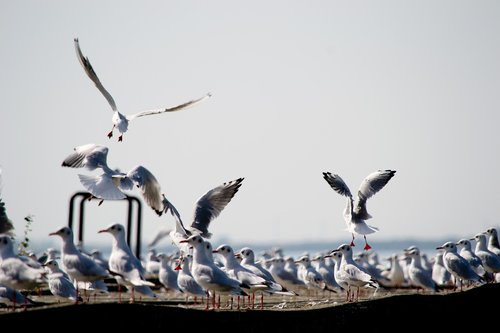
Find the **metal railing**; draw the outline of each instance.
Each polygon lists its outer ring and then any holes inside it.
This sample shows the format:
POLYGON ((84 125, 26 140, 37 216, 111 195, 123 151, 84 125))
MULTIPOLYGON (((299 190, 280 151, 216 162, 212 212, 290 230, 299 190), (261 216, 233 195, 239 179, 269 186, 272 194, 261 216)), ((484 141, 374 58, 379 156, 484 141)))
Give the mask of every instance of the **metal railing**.
MULTIPOLYGON (((83 246, 84 225, 85 217, 85 203, 91 199, 92 195, 87 192, 77 192, 70 197, 69 208, 68 227, 72 229, 77 238, 78 244, 83 246), (76 233, 73 227, 74 215, 74 208, 75 200, 80 196, 79 209, 78 229, 76 233)), ((141 249, 141 237, 142 215, 142 203, 136 196, 128 196, 123 200, 128 203, 127 226, 127 243, 131 246, 132 223, 133 209, 133 204, 137 204, 136 221, 136 231, 135 254, 140 259, 141 249)))

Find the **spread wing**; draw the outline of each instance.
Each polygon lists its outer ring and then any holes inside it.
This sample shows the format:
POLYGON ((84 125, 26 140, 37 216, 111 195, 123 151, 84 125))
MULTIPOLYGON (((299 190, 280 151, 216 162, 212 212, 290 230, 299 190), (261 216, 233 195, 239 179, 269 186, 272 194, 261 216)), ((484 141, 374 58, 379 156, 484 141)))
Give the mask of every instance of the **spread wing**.
POLYGON ((339 194, 343 196, 350 197, 352 197, 352 195, 349 188, 340 176, 336 174, 333 174, 329 172, 323 172, 323 177, 334 190, 339 194))
POLYGON ((167 112, 173 112, 182 110, 194 105, 206 99, 207 98, 211 97, 211 96, 210 92, 204 96, 200 98, 189 101, 185 103, 174 106, 174 107, 159 109, 143 111, 135 114, 129 115, 127 117, 128 120, 132 120, 132 119, 144 116, 164 113, 167 112))
POLYGON ((77 55, 78 59, 80 63, 84 69, 88 77, 93 81, 96 86, 106 99, 110 105, 113 111, 117 111, 116 103, 111 95, 104 87, 101 83, 90 62, 88 58, 83 56, 79 44, 78 38, 74 39, 75 48, 77 55))
POLYGON ((367 212, 366 205, 366 201, 384 187, 394 175, 397 171, 389 170, 379 170, 368 175, 363 181, 360 186, 358 190, 358 201, 354 211, 358 218, 365 220, 371 218, 371 215, 367 212))
POLYGON ((196 204, 193 223, 191 224, 191 228, 195 229, 200 232, 201 236, 208 238, 212 235, 208 232, 208 228, 211 221, 218 216, 231 200, 239 189, 244 178, 240 178, 235 180, 225 183, 210 190, 199 199, 196 204))

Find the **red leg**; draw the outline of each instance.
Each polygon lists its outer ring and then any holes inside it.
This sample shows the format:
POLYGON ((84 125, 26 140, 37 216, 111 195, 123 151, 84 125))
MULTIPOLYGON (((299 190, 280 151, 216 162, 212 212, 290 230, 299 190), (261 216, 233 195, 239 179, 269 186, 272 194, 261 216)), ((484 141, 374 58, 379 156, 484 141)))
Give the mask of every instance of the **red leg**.
POLYGON ((367 242, 366 237, 366 235, 364 235, 365 243, 364 250, 368 251, 369 250, 372 248, 367 242))
POLYGON ((353 233, 352 235, 352 239, 350 245, 352 247, 354 247, 355 246, 354 241, 355 237, 353 233))
POLYGON ((123 140, 123 135, 120 135, 118 139, 118 142, 122 142, 123 140))

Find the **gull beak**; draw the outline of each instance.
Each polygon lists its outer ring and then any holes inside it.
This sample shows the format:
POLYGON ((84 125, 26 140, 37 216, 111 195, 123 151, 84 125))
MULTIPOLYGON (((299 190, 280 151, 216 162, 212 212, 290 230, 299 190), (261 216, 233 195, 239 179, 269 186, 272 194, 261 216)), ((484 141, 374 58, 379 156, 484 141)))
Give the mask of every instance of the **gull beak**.
POLYGON ((188 240, 187 240, 183 239, 185 240, 180 240, 179 243, 188 243, 188 240))
POLYGON ((98 233, 102 233, 110 231, 107 229, 101 229, 103 230, 99 230, 98 233))
POLYGON ((235 253, 235 257, 239 259, 241 259, 242 258, 241 253, 235 253))
POLYGON ((58 235, 58 233, 56 232, 52 232, 47 235, 51 236, 54 235, 58 235))
POLYGON ((441 246, 435 248, 438 250, 442 250, 444 248, 441 246))

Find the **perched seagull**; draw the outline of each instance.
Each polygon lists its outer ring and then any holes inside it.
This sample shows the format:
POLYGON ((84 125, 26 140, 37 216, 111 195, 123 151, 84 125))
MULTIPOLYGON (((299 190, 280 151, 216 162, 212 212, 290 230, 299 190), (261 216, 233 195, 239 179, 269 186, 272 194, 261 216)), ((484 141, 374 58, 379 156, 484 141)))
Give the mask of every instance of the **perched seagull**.
POLYGON ((78 59, 85 71, 87 75, 94 83, 98 89, 104 96, 113 110, 113 115, 112 120, 113 126, 111 130, 107 135, 109 139, 113 136, 113 132, 115 128, 121 133, 117 141, 123 141, 123 134, 128 130, 129 122, 136 118, 145 116, 177 111, 185 109, 198 103, 207 98, 211 97, 211 94, 209 93, 200 98, 192 100, 182 104, 167 108, 144 111, 130 115, 125 115, 119 112, 112 96, 103 86, 90 63, 88 58, 83 56, 79 44, 78 38, 74 38, 74 43, 78 59))
POLYGON ((156 256, 160 261, 159 271, 157 275, 160 282, 165 288, 167 292, 179 293, 183 292, 178 283, 178 272, 174 268, 172 263, 173 255, 167 255, 166 253, 160 252, 156 256))
MULTIPOLYGON (((331 258, 330 256, 326 257, 323 255, 317 255, 311 260, 317 264, 316 270, 322 277, 326 285, 330 290, 336 292, 344 290, 337 282, 335 278, 334 266, 327 265, 326 258, 331 258)), ((336 264, 334 260, 332 260, 333 264, 334 265, 336 264)))
POLYGON ((500 256, 495 254, 487 248, 487 233, 479 233, 474 236, 471 240, 476 240, 475 254, 481 259, 482 265, 485 271, 493 275, 494 275, 500 272, 500 256))
POLYGON ((267 280, 272 282, 277 283, 270 272, 265 268, 261 265, 255 261, 255 256, 254 252, 251 248, 247 247, 243 247, 240 251, 235 254, 236 257, 241 258, 240 264, 244 267, 250 270, 255 274, 267 280))
POLYGON ((421 261, 421 255, 419 249, 415 248, 405 253, 407 254, 405 255, 411 259, 408 269, 409 279, 411 284, 416 288, 420 288, 438 292, 439 290, 437 283, 432 279, 432 272, 423 267, 421 261))
POLYGON ((147 281, 144 277, 145 270, 140 261, 133 253, 126 241, 125 229, 122 224, 117 223, 109 226, 108 228, 98 231, 98 233, 110 233, 113 237, 113 241, 112 248, 108 263, 110 272, 113 274, 118 284, 123 285, 132 290, 132 292, 136 291, 146 296, 156 298, 156 294, 148 287, 153 287, 154 283, 147 281))
POLYGON ((179 242, 186 243, 193 247, 193 260, 191 269, 191 273, 196 282, 205 290, 235 295, 248 296, 242 288, 249 288, 249 286, 243 284, 239 281, 229 277, 227 274, 212 261, 205 248, 206 241, 199 235, 193 235, 188 238, 179 242))
POLYGON ((230 245, 223 244, 213 251, 213 253, 218 253, 224 260, 224 271, 231 277, 250 287, 251 292, 262 291, 272 294, 286 292, 281 285, 277 283, 273 280, 269 280, 256 274, 241 264, 235 255, 234 251, 230 245))
POLYGON ((195 205, 194 215, 190 226, 186 228, 184 225, 176 208, 164 197, 163 204, 165 208, 165 213, 170 209, 172 214, 175 218, 176 222, 174 229, 170 231, 169 235, 176 246, 185 253, 189 253, 183 245, 183 241, 193 235, 199 235, 205 238, 210 238, 212 234, 208 230, 211 221, 217 217, 232 199, 239 189, 244 178, 238 178, 238 179, 224 183, 208 191, 198 199, 195 205))
POLYGON ((69 227, 65 226, 56 231, 49 234, 49 236, 58 236, 62 238, 61 253, 61 260, 63 269, 76 284, 79 282, 92 282, 106 278, 109 276, 108 271, 107 271, 91 258, 84 254, 75 246, 73 238, 73 232, 69 227))
POLYGON ((83 300, 77 293, 76 289, 74 285, 67 275, 60 269, 58 264, 56 260, 49 260, 42 266, 46 267, 49 272, 47 276, 49 289, 51 293, 59 299, 67 300, 68 299, 76 302, 78 297, 78 301, 82 302, 83 300))
POLYGON ((486 234, 489 235, 488 246, 487 245, 488 250, 500 256, 500 242, 499 244, 498 234, 496 229, 492 227, 487 229, 486 234))
POLYGON ((438 287, 442 287, 446 286, 453 285, 452 277, 450 272, 444 266, 443 256, 443 252, 442 251, 438 251, 435 256, 434 265, 433 263, 432 272, 432 279, 437 283, 438 287))
POLYGON ((386 272, 385 276, 389 281, 388 285, 386 286, 393 287, 401 287, 405 285, 406 283, 403 269, 400 263, 400 258, 399 260, 398 254, 394 253, 388 259, 390 263, 390 267, 386 272))
MULTIPOLYGON (((283 257, 276 256, 268 260, 270 264, 269 271, 272 275, 276 282, 285 287, 286 289, 295 291, 296 292, 302 292, 308 289, 304 281, 299 278, 296 270, 287 270, 286 267, 287 263, 283 257)), ((294 259, 291 257, 288 259, 292 261, 290 265, 296 266, 294 259)))
POLYGON ((443 250, 443 262, 446 269, 454 276, 456 283, 460 282, 461 289, 464 281, 477 282, 481 283, 485 282, 483 278, 476 273, 473 268, 466 259, 459 255, 456 244, 452 242, 447 242, 444 244, 436 248, 438 250, 443 250))
MULTIPOLYGON (((346 244, 341 244, 337 249, 331 252, 338 252, 342 253, 342 256, 339 269, 335 275, 336 280, 342 287, 344 282, 348 287, 347 289, 348 299, 350 298, 349 295, 350 290, 353 286, 357 288, 356 299, 357 301, 359 294, 359 288, 365 286, 369 286, 375 288, 379 288, 377 281, 367 272, 353 260, 352 247, 346 244)), ((351 298, 352 300, 354 297, 354 290, 352 290, 353 294, 351 298)))
POLYGON ((476 273, 480 276, 484 276, 485 272, 481 259, 472 251, 472 246, 470 240, 466 239, 461 239, 455 244, 457 245, 457 249, 461 249, 459 253, 462 257, 468 261, 476 273))
POLYGON ((312 266, 311 261, 308 255, 303 255, 294 262, 299 265, 300 268, 298 273, 298 277, 303 281, 309 290, 313 290, 317 289, 322 290, 327 290, 331 291, 336 292, 336 291, 328 287, 328 286, 322 275, 312 266))
POLYGON ((351 246, 354 246, 354 242, 355 234, 364 236, 365 242, 365 251, 372 248, 367 242, 366 235, 377 232, 378 228, 366 224, 365 220, 369 219, 372 217, 368 212, 366 206, 366 201, 383 188, 396 173, 394 170, 379 170, 370 174, 364 179, 359 188, 356 202, 353 201, 353 196, 349 188, 339 175, 328 172, 323 172, 323 177, 334 190, 341 195, 347 197, 347 203, 343 213, 344 219, 347 225, 347 231, 351 232, 352 236, 351 246))
POLYGON ((0 284, 18 290, 30 290, 45 283, 45 277, 46 273, 42 267, 38 268, 31 267, 15 253, 11 237, 5 234, 0 234, 0 284))
POLYGON ((203 297, 207 295, 207 292, 197 283, 192 275, 190 270, 190 266, 192 259, 192 255, 188 255, 184 256, 180 256, 178 264, 175 268, 176 271, 178 271, 177 278, 177 284, 180 289, 186 296, 186 301, 190 295, 191 296, 195 297, 195 301, 197 296, 201 296, 203 297))
MULTIPOLYGON (((13 223, 12 222, 8 217, 6 211, 5 204, 0 195, 0 234, 8 234, 8 235, 13 237, 15 236, 13 223)), ((1 196, 2 183, 1 185, 2 179, 2 170, 0 167, 0 194, 1 196)))
POLYGON ((141 165, 137 165, 126 173, 119 172, 108 167, 107 160, 108 148, 101 145, 91 143, 75 147, 73 152, 64 159, 62 163, 62 167, 79 168, 85 168, 91 171, 100 168, 104 173, 98 176, 79 175, 80 182, 85 188, 89 192, 95 197, 104 200, 119 200, 128 197, 122 191, 132 190, 136 186, 140 191, 143 198, 150 207, 161 217, 165 208, 163 204, 163 197, 161 191, 161 187, 158 181, 150 171, 141 165))

